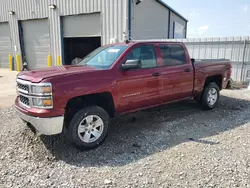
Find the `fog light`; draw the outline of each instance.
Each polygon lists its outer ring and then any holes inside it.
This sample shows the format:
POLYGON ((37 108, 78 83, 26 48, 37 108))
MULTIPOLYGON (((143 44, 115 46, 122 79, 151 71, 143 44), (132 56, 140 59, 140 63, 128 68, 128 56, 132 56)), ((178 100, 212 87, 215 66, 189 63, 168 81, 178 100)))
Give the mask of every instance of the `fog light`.
POLYGON ((50 98, 33 98, 33 107, 42 108, 52 108, 53 106, 52 99, 50 98))
POLYGON ((43 102, 41 98, 33 98, 33 105, 38 107, 43 106, 43 102))

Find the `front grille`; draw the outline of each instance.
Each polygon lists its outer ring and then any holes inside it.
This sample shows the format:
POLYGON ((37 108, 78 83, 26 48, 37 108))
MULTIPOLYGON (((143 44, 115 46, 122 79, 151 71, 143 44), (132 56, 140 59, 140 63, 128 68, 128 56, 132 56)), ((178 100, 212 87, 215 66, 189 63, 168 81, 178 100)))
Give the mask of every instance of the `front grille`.
POLYGON ((30 107, 31 106, 29 96, 29 86, 30 82, 22 80, 17 79, 17 91, 18 89, 17 93, 18 92, 20 104, 24 105, 28 107, 30 107))
POLYGON ((28 106, 30 106, 29 98, 21 95, 19 96, 20 98, 20 102, 25 105, 28 106))
MULTIPOLYGON (((31 87, 34 86, 50 86, 51 88, 51 84, 49 83, 42 83, 36 84, 29 82, 31 81, 23 80, 18 78, 16 81, 17 83, 17 94, 19 97, 19 104, 25 108, 30 108, 35 107, 33 104, 33 99, 40 98, 52 98, 52 94, 47 95, 40 93, 42 94, 33 94, 31 91, 31 87)), ((45 106, 37 107, 38 108, 49 109, 53 108, 53 105, 49 106, 45 106)))
POLYGON ((17 85, 18 89, 19 89, 28 93, 29 91, 29 87, 30 86, 19 83, 17 83, 17 85))

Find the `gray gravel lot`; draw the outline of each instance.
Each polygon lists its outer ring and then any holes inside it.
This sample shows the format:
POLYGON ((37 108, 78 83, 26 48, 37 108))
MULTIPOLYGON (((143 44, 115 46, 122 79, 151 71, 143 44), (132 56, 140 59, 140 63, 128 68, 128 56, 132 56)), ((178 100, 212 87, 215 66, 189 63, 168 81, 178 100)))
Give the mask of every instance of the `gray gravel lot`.
POLYGON ((6 108, 0 109, 1 128, 0 135, 0 187, 110 187, 218 187, 250 187, 250 92, 246 90, 224 90, 222 94, 220 105, 214 111, 202 111, 193 101, 189 101, 135 114, 135 118, 131 115, 112 121, 112 129, 105 143, 95 150, 81 152, 74 148, 61 136, 45 137, 47 136, 36 137, 19 119, 15 114, 13 108, 6 108))

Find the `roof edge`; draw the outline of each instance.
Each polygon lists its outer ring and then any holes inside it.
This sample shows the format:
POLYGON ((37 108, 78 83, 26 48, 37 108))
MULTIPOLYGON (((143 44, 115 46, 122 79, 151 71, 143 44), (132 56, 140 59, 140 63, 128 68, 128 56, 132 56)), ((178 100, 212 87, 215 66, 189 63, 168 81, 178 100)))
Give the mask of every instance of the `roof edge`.
POLYGON ((187 22, 189 21, 183 16, 172 8, 168 5, 162 0, 156 0, 157 2, 161 4, 166 8, 170 10, 177 15, 187 22))

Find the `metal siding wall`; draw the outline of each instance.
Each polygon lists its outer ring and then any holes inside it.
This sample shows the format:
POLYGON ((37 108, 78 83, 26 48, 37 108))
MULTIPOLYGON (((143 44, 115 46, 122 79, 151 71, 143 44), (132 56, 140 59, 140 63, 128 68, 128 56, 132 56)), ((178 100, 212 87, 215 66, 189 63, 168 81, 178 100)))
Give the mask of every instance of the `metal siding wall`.
POLYGON ((18 17, 18 20, 22 20, 39 18, 43 18, 48 17, 48 10, 49 12, 48 5, 48 1, 42 0, 35 0, 37 1, 29 0, 7 0, 9 1, 4 0, 0 0, 0 5, 1 3, 0 10, 0 22, 4 21, 8 21, 9 17, 8 11, 14 11, 16 16, 18 17))
POLYGON ((8 11, 9 11, 11 6, 11 2, 9 1, 4 0, 0 0, 0 6, 1 4, 0 9, 0 16, 1 14, 0 18, 0 22, 5 22, 9 20, 9 16, 8 11))
POLYGON ((9 21, 12 41, 12 46, 17 45, 17 51, 12 50, 13 55, 21 54, 18 27, 18 20, 22 20, 44 18, 48 17, 49 21, 50 33, 50 38, 51 54, 53 58, 53 63, 56 64, 56 60, 57 56, 62 56, 61 42, 62 38, 60 30, 61 25, 60 18, 61 16, 92 13, 97 12, 101 12, 101 22, 102 30, 101 28, 102 38, 102 45, 110 43, 110 38, 115 38, 119 41, 124 41, 124 32, 127 33, 128 4, 128 0, 7 0, 0 0, 0 22, 9 21), (49 4, 55 4, 58 8, 54 10, 48 8, 49 4), (8 12, 10 10, 15 11, 15 15, 9 15, 8 12))
MULTIPOLYGON (((183 28, 186 28, 186 24, 187 24, 185 20, 184 20, 180 17, 174 13, 172 12, 171 11, 170 18, 170 38, 173 38, 173 31, 174 27, 173 29, 173 23, 176 21, 182 25, 185 27, 183 28)), ((184 33, 185 35, 185 30, 184 33)))
POLYGON ((150 0, 144 0, 138 5, 135 4, 135 0, 133 3, 132 7, 132 39, 136 40, 147 39, 168 38, 168 24, 169 10, 158 2, 150 0))

